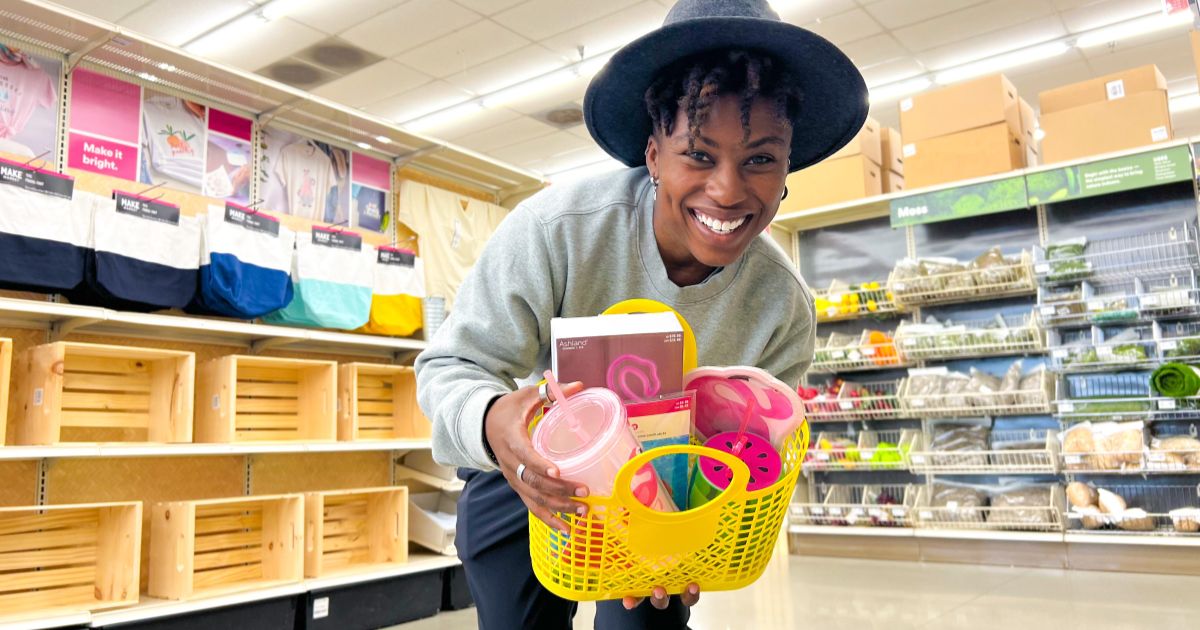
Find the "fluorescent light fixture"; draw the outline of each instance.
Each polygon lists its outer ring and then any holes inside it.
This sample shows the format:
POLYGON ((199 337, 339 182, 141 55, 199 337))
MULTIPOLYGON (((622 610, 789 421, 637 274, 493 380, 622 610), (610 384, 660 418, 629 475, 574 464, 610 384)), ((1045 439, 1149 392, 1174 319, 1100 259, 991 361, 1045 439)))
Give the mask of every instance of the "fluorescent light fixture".
POLYGON ((158 64, 157 67, 162 70, 166 72, 174 72, 178 69, 174 65, 167 63, 163 62, 158 64))
POLYGON ((1069 45, 1061 41, 1056 41, 1022 49, 1012 52, 998 55, 962 65, 939 72, 934 77, 934 81, 939 84, 946 85, 967 79, 994 73, 1061 55, 1070 49, 1069 45))
POLYGON ((483 109, 483 105, 477 98, 453 106, 427 114, 421 117, 402 123, 402 127, 417 132, 432 130, 443 126, 474 114, 483 109))
POLYGON ((233 46, 244 44, 247 40, 251 40, 265 22, 256 14, 246 14, 216 28, 183 46, 187 52, 200 56, 211 56, 228 50, 233 46))
POLYGON ((357 142, 354 144, 360 148, 366 150, 371 150, 374 148, 371 144, 364 142, 357 142))
POLYGON ((870 100, 871 104, 887 103, 909 95, 923 91, 931 86, 933 82, 926 75, 914 78, 883 85, 877 88, 869 88, 870 100))
POLYGON ((141 72, 136 75, 143 80, 149 82, 154 83, 159 81, 158 77, 152 74, 145 72, 141 72))
POLYGON ((381 144, 385 144, 384 145, 392 143, 392 141, 389 137, 381 135, 377 135, 374 139, 381 144))
POLYGON ((1080 48, 1087 48, 1106 45, 1125 39, 1141 35, 1153 33, 1173 27, 1191 23, 1191 11, 1182 11, 1171 15, 1165 15, 1160 12, 1093 30, 1082 34, 1075 40, 1075 45, 1080 48))
POLYGON ((499 107, 509 103, 530 97, 549 90, 553 88, 576 79, 575 73, 568 68, 552 72, 496 91, 486 95, 482 99, 482 106, 490 108, 499 107))
POLYGON ((1173 113, 1177 112, 1190 111, 1200 109, 1200 93, 1194 93, 1176 97, 1169 99, 1169 110, 1173 113))
POLYGON ((312 2, 312 0, 274 0, 262 6, 259 11, 265 21, 271 21, 293 13, 304 6, 312 2))

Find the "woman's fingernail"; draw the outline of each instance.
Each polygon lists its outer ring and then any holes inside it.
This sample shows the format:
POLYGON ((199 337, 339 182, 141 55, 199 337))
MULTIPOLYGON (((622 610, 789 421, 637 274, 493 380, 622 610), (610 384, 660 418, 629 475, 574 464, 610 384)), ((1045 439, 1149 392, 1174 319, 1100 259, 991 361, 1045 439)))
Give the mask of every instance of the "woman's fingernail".
POLYGON ((557 469, 553 467, 548 467, 546 473, 547 477, 554 478, 558 478, 558 474, 559 474, 557 469))
POLYGON ((588 491, 586 487, 580 487, 575 490, 575 497, 588 497, 588 491))
POLYGON ((699 590, 697 585, 690 585, 688 588, 688 592, 693 595, 697 595, 699 590))
POLYGON ((581 505, 576 508, 576 514, 580 516, 585 516, 587 513, 587 506, 581 505))

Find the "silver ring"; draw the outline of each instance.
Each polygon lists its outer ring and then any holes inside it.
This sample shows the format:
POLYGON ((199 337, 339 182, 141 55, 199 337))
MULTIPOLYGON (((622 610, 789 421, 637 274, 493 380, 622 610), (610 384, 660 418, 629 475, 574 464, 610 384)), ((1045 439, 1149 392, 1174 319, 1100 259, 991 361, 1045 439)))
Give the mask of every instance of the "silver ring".
POLYGON ((526 469, 526 465, 523 463, 519 464, 516 470, 516 475, 520 481, 524 482, 523 475, 526 469))
POLYGON ((548 390, 547 388, 548 384, 547 382, 543 382, 539 384, 538 390, 539 396, 544 403, 548 403, 550 402, 548 390))

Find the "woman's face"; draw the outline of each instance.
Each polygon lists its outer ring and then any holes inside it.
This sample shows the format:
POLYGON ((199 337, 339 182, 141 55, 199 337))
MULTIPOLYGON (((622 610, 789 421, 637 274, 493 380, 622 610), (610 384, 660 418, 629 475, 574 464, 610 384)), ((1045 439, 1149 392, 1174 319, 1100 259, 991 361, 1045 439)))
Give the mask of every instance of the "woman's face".
POLYGON ((790 151, 791 125, 777 116, 772 105, 762 100, 754 101, 750 111, 750 134, 745 143, 739 97, 726 94, 715 101, 693 147, 689 149, 688 121, 684 111, 679 111, 671 136, 655 133, 648 142, 647 162, 651 175, 659 179, 654 220, 657 240, 668 267, 724 267, 736 261, 775 217, 784 189, 790 151))

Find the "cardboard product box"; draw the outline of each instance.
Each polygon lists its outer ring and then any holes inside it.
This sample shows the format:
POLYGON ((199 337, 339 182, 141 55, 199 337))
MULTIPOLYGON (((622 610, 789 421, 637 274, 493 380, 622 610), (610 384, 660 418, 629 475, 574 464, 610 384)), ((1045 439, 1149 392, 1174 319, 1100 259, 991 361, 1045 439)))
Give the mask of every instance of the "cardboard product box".
POLYGON ((881 155, 882 159, 880 163, 883 171, 890 171, 896 173, 903 174, 904 170, 902 137, 899 131, 894 128, 887 127, 881 130, 881 155))
POLYGON ((1139 147, 1173 139, 1173 134, 1168 106, 1168 96, 1164 89, 1133 94, 1117 100, 1099 102, 1063 111, 1042 115, 1041 125, 1044 135, 1041 144, 1040 156, 1043 163, 1047 164, 1139 147))
POLYGON ((884 170, 882 173, 882 189, 884 194, 903 191, 905 188, 905 180, 903 175, 894 171, 884 170))
POLYGON ((1020 136, 1014 133, 1005 121, 985 127, 905 145, 906 167, 904 175, 908 189, 912 189, 997 174, 1025 167, 1025 148, 1020 136))
POLYGON ((1167 90, 1166 81, 1163 75, 1155 65, 1151 64, 1052 89, 1039 94, 1040 111, 1042 116, 1088 105, 1122 98, 1147 91, 1167 90))
POLYGON ((1022 139, 1028 148, 1035 148, 1037 143, 1036 134, 1036 130, 1039 128, 1037 116, 1032 106, 1025 99, 1020 98, 1018 102, 1021 116, 1021 121, 1022 139))
POLYGON ((787 179, 788 197, 781 202, 779 212, 783 213, 838 203, 883 194, 880 167, 864 155, 834 160, 828 160, 789 175, 787 179))
POLYGON ((878 121, 868 117, 859 133, 845 146, 824 161, 840 159, 857 155, 863 155, 867 157, 874 163, 878 165, 882 163, 881 150, 881 126, 878 121))
POLYGON ((988 126, 1002 122, 1007 123, 1015 135, 1021 134, 1021 123, 1017 92, 1012 83, 1002 74, 995 74, 907 98, 900 102, 901 134, 906 145, 937 137, 988 126))
POLYGON ((673 312, 568 318, 553 318, 551 322, 552 351, 552 368, 557 379, 564 384, 580 380, 586 388, 604 387, 613 391, 625 401, 649 400, 661 395, 679 393, 683 388, 683 364, 684 344, 682 327, 673 312))

